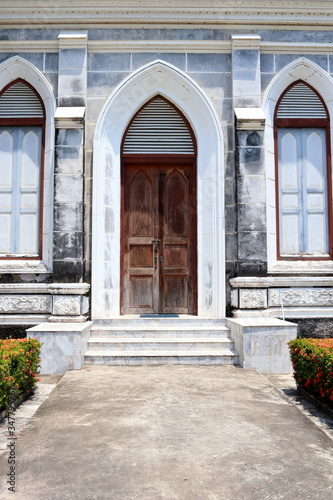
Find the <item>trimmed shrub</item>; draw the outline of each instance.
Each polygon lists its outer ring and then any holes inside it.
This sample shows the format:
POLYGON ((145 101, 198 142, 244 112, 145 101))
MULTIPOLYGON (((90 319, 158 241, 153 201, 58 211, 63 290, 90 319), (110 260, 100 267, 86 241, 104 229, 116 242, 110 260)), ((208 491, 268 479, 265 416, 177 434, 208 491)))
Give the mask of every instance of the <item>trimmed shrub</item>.
POLYGON ((333 338, 328 339, 296 339, 289 342, 289 347, 294 371, 294 375, 297 385, 316 397, 332 406, 333 398, 333 338))
POLYGON ((17 399, 29 393, 36 384, 39 371, 40 355, 41 344, 37 339, 14 339, 0 340, 0 409, 4 409, 8 407, 10 398, 14 394, 17 399))

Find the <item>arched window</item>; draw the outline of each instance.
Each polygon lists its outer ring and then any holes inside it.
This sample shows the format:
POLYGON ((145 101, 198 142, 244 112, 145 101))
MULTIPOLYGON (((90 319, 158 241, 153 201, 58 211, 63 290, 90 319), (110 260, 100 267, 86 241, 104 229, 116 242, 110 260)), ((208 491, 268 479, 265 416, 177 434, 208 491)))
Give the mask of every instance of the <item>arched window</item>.
POLYGON ((23 80, 17 79, 3 89, 0 93, 0 236, 0 258, 33 259, 39 259, 41 255, 42 211, 42 194, 44 139, 45 129, 45 109, 41 98, 32 86, 23 80))
POLYGON ((301 260, 330 259, 332 255, 332 245, 330 236, 332 219, 331 208, 330 142, 329 133, 329 115, 325 104, 319 94, 309 84, 299 80, 288 87, 279 100, 276 107, 274 120, 275 130, 276 186, 277 220, 277 239, 278 259, 301 260))
POLYGON ((124 136, 122 151, 123 156, 130 154, 180 154, 193 156, 196 152, 196 143, 193 132, 185 117, 168 101, 164 98, 158 95, 145 104, 136 114, 128 127, 124 136))

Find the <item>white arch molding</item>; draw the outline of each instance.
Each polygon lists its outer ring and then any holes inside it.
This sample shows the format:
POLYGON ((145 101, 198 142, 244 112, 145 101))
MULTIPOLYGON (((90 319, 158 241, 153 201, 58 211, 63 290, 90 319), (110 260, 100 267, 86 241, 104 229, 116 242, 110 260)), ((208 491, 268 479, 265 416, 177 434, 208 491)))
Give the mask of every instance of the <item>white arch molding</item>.
POLYGON ((313 87, 322 97, 328 109, 330 117, 330 127, 331 146, 333 137, 333 80, 331 76, 317 64, 303 57, 302 57, 285 66, 273 79, 267 88, 263 100, 263 109, 266 117, 265 138, 266 189, 267 207, 267 238, 268 260, 268 271, 276 273, 284 273, 289 271, 307 274, 322 272, 333 271, 333 263, 328 261, 309 261, 305 262, 299 261, 277 261, 276 232, 275 173, 274 132, 274 112, 277 102, 281 95, 287 87, 298 80, 303 80, 313 87))
POLYGON ((167 63, 157 60, 141 68, 122 82, 110 96, 102 111, 97 124, 94 139, 93 192, 92 247, 92 319, 103 319, 119 316, 120 312, 120 214, 121 160, 120 155, 121 143, 126 127, 134 114, 144 103, 157 94, 164 96, 176 105, 188 119, 195 133, 198 147, 197 170, 198 248, 198 315, 204 317, 223 317, 225 313, 225 262, 224 239, 224 188, 223 147, 222 132, 219 120, 210 102, 198 85, 183 72, 167 63))
MULTIPOLYGON (((52 248, 53 234, 53 185, 54 145, 54 118, 56 107, 56 102, 52 88, 44 75, 31 63, 19 56, 14 56, 0 64, 0 90, 19 78, 26 81, 37 91, 44 103, 46 116, 45 131, 44 173, 44 183, 41 187, 43 190, 43 227, 42 250, 42 258, 40 267, 37 261, 29 263, 30 272, 41 272, 45 271, 50 272, 52 268, 53 246, 52 248)), ((25 261, 7 261, 2 265, 7 265, 11 263, 12 268, 24 268, 26 273, 26 266, 25 261)))

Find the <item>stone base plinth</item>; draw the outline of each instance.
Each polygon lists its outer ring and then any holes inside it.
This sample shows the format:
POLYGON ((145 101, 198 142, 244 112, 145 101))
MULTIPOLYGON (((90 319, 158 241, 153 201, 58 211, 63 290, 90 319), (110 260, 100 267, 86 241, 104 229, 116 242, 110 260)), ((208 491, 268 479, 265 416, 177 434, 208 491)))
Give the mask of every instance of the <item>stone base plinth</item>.
POLYGON ((252 318, 226 319, 226 325, 230 330, 231 337, 234 341, 236 350, 239 356, 239 363, 244 368, 253 368, 257 369, 264 374, 287 374, 292 372, 290 357, 288 346, 288 342, 297 337, 297 325, 293 323, 274 318, 262 318, 250 317, 252 318))
POLYGON ((90 330, 93 323, 89 321, 84 323, 42 323, 27 330, 27 336, 30 338, 36 338, 43 344, 41 350, 41 374, 64 374, 67 370, 82 369, 84 362, 84 355, 87 349, 87 345, 90 335, 90 330))

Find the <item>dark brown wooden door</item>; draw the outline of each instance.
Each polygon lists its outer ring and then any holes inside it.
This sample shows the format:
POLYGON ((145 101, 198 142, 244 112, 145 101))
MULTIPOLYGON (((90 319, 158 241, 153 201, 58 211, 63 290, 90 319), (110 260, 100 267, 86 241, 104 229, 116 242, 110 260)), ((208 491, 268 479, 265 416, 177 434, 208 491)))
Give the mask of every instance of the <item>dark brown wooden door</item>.
POLYGON ((135 313, 177 313, 196 314, 197 275, 196 268, 196 177, 194 161, 189 163, 157 164, 135 164, 125 163, 123 171, 122 230, 122 301, 121 308, 122 314, 135 313))

